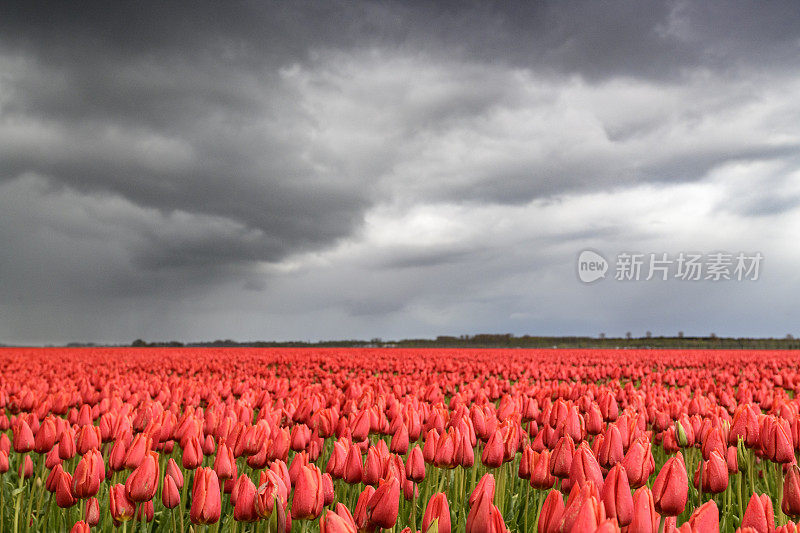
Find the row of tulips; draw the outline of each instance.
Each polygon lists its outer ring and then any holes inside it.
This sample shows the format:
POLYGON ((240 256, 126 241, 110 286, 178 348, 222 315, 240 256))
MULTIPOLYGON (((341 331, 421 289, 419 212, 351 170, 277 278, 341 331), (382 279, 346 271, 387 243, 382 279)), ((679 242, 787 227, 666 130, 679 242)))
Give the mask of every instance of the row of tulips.
POLYGON ((118 349, 2 349, 0 384, 0 531, 194 531, 451 532, 488 533, 512 531, 565 532, 796 532, 800 515, 800 470, 796 460, 800 445, 800 359, 792 352, 657 351, 388 350, 118 349))

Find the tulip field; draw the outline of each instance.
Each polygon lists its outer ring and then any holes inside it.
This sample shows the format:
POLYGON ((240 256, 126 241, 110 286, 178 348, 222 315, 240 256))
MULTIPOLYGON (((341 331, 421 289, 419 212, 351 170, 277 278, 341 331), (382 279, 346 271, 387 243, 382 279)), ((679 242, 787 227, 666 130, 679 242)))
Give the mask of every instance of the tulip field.
POLYGON ((800 351, 374 349, 2 348, 0 358, 0 532, 76 531, 315 532, 589 532, 796 532, 800 515, 800 351))

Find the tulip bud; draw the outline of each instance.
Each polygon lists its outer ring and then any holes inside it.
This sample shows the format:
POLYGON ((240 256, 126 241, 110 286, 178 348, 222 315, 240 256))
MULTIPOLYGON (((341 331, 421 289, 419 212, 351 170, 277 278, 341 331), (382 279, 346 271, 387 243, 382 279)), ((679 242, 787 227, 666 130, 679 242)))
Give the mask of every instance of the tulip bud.
POLYGON ((586 442, 582 442, 578 447, 573 457, 571 465, 569 478, 572 483, 576 483, 580 486, 588 482, 594 483, 598 491, 602 491, 603 485, 603 477, 601 469, 594 455, 586 442))
POLYGON ((195 473, 192 491, 192 500, 190 512, 190 519, 193 524, 208 524, 218 522, 221 512, 221 495, 218 477, 212 468, 204 467, 199 467, 195 473))
POLYGON ((724 491, 728 485, 729 479, 727 463, 724 457, 716 450, 714 450, 707 461, 701 461, 694 475, 694 486, 699 489, 702 482, 702 491, 716 494, 724 491))
POLYGON ((282 513, 285 514, 285 509, 288 503, 288 493, 290 489, 278 473, 273 470, 268 470, 260 473, 259 485, 256 492, 254 504, 256 513, 262 518, 269 518, 278 508, 278 514, 282 513))
POLYGON ((493 500, 495 492, 495 481, 492 473, 487 473, 481 479, 471 494, 468 502, 470 507, 466 524, 466 533, 480 533, 488 530, 491 519, 491 514, 493 506, 493 500))
POLYGON ((159 467, 158 454, 151 451, 133 471, 128 477, 125 484, 126 494, 131 501, 136 502, 145 502, 151 500, 156 493, 160 476, 159 467))
POLYGON ((418 446, 414 446, 409 455, 406 462, 406 477, 411 480, 418 483, 422 481, 425 477, 425 464, 423 455, 421 450, 418 446))
POLYGON ((783 487, 783 494, 781 508, 785 514, 793 517, 800 516, 800 468, 795 464, 789 467, 788 473, 785 477, 783 487))
POLYGON ((52 416, 47 416, 40 425, 39 429, 36 435, 34 443, 34 450, 36 453, 43 454, 49 452, 54 446, 57 438, 55 421, 52 416))
POLYGON ((494 431, 485 447, 484 448, 481 455, 481 461, 487 468, 498 468, 503 464, 504 454, 504 442, 502 434, 499 429, 494 431))
POLYGON ((241 477, 238 483, 238 491, 234 508, 234 520, 242 522, 252 522, 257 521, 259 517, 256 511, 255 504, 256 487, 248 476, 241 477))
POLYGON ((687 499, 688 483, 688 477, 682 454, 668 459, 657 476, 652 488, 656 511, 667 516, 678 516, 684 511, 687 499))
POLYGON ((357 501, 354 513, 354 520, 359 531, 372 531, 376 528, 370 525, 369 518, 367 511, 368 502, 374 494, 376 490, 374 487, 368 485, 361 493, 357 501))
POLYGON ((154 506, 152 500, 147 501, 139 504, 137 507, 135 515, 135 520, 141 522, 152 522, 154 518, 154 506))
POLYGON ((646 484, 649 477, 655 469, 655 465, 650 443, 645 438, 639 438, 631 445, 622 462, 628 475, 629 483, 632 488, 637 488, 646 484))
POLYGON ((326 473, 322 474, 323 494, 323 506, 328 506, 334 501, 335 497, 335 491, 332 478, 330 474, 326 473))
POLYGON ((565 509, 565 505, 563 499, 563 495, 556 489, 549 491, 542 507, 537 528, 537 533, 558 533, 565 509))
POLYGON ((632 522, 629 526, 629 531, 657 531, 660 520, 655 508, 652 492, 645 485, 636 490, 633 495, 633 508, 634 510, 632 522))
POLYGON ((737 441, 736 447, 737 453, 737 464, 739 471, 743 474, 747 474, 749 462, 748 463, 749 456, 745 446, 745 441, 740 437, 737 441))
POLYGON ((176 507, 180 504, 180 496, 179 489, 173 477, 167 473, 164 477, 164 483, 162 489, 162 502, 165 507, 169 509, 172 509, 176 507))
POLYGON ((687 437, 686 431, 680 421, 675 421, 676 439, 679 446, 684 448, 688 446, 689 444, 687 437))
POLYGON ((568 478, 575 449, 574 443, 571 437, 565 436, 559 439, 552 453, 550 460, 550 467, 552 475, 559 478, 568 478))
POLYGON ((348 508, 339 502, 336 507, 336 511, 329 510, 320 518, 320 533, 349 533, 357 531, 357 527, 354 519, 348 508))
POLYGON ((84 517, 85 522, 90 526, 94 527, 98 525, 100 520, 100 510, 98 498, 92 497, 87 499, 85 508, 84 517))
POLYGON ((759 495, 753 493, 747 506, 741 524, 741 528, 751 527, 757 531, 773 531, 775 527, 775 521, 772 503, 769 497, 765 494, 759 495))
POLYGON ((237 468, 232 449, 227 445, 224 439, 222 439, 217 449, 213 467, 217 475, 219 480, 223 480, 235 478, 237 475, 237 468))
POLYGON ((375 525, 382 528, 387 529, 394 527, 398 517, 400 485, 398 480, 392 476, 381 484, 372 496, 367 504, 367 512, 370 522, 375 525))
POLYGON ((74 524, 69 533, 90 533, 90 526, 85 521, 81 520, 74 524))
POLYGON ((355 446, 350 446, 345 459, 345 463, 343 471, 343 479, 350 484, 357 484, 361 481, 363 474, 363 465, 360 450, 355 446))
POLYGON ((166 468, 166 475, 172 477, 178 490, 181 490, 183 487, 184 480, 182 472, 173 458, 169 458, 166 468))
POLYGON ((633 501, 627 475, 622 465, 618 463, 609 471, 604 483, 601 495, 601 499, 608 517, 615 518, 618 524, 623 527, 629 525, 633 517, 633 501))
POLYGON ((451 533, 451 528, 450 511, 446 495, 443 493, 436 493, 431 498, 425 510, 422 525, 422 531, 434 533, 451 533), (432 530, 429 529, 435 520, 437 527, 432 530))
MULTIPOLYGON (((690 527, 692 533, 716 532, 719 531, 719 510, 714 501, 710 500, 696 509, 690 517, 687 523, 690 527)), ((741 525, 742 530, 746 527, 744 520, 741 525)))
POLYGON ((33 463, 30 455, 25 455, 23 460, 19 467, 18 471, 18 475, 20 478, 27 479, 31 478, 33 475, 33 463))
POLYGON ((94 496, 99 492, 101 482, 105 480, 105 469, 102 456, 98 450, 94 449, 90 449, 80 460, 75 470, 72 481, 72 489, 75 497, 82 499, 94 496))
POLYGON ((182 458, 182 465, 184 469, 191 470, 197 469, 201 464, 202 466, 204 454, 203 456, 202 444, 197 436, 189 438, 183 451, 182 458))
POLYGON ((34 450, 35 444, 34 436, 31 428, 25 420, 19 417, 12 427, 13 439, 13 445, 15 453, 26 453, 34 450))
POLYGON ((72 485, 72 476, 67 472, 62 470, 56 481, 55 496, 56 504, 61 508, 69 508, 76 504, 77 500, 72 493, 71 483, 72 485))
POLYGON ((292 519, 314 519, 320 515, 322 511, 324 500, 322 477, 321 473, 317 467, 313 464, 309 464, 301 467, 297 477, 291 510, 292 519))

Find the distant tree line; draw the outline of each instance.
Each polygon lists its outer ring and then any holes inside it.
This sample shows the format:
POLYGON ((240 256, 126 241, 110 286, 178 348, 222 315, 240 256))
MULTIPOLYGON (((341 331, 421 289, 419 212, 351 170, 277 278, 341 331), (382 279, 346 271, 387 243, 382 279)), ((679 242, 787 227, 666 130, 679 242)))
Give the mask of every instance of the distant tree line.
POLYGON ((720 337, 712 333, 706 337, 684 336, 682 332, 673 337, 655 336, 649 332, 643 337, 634 337, 628 332, 625 337, 608 337, 603 333, 597 337, 579 336, 515 336, 511 334, 484 334, 453 336, 439 336, 434 339, 419 339, 385 340, 374 338, 370 340, 331 340, 311 342, 307 341, 235 341, 231 339, 184 343, 178 341, 156 342, 147 342, 141 339, 135 340, 130 346, 137 347, 299 347, 395 347, 410 348, 414 347, 449 348, 604 348, 703 349, 800 349, 800 340, 788 335, 784 338, 744 338, 720 337))

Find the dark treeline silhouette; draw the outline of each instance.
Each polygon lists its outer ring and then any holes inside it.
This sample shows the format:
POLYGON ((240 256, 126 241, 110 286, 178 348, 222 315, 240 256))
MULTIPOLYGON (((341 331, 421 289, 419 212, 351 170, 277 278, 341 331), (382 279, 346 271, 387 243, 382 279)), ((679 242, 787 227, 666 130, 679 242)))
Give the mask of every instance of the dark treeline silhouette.
POLYGON ((484 334, 453 336, 439 336, 434 339, 419 339, 385 340, 378 338, 367 340, 331 340, 311 342, 307 341, 235 341, 230 339, 201 342, 158 341, 149 343, 139 338, 130 345, 134 347, 330 347, 400 347, 404 348, 419 347, 444 348, 595 348, 622 349, 626 348, 681 349, 800 349, 800 340, 788 335, 784 338, 743 338, 719 337, 712 333, 707 337, 676 336, 670 337, 646 335, 638 338, 627 335, 623 338, 606 337, 603 333, 599 337, 577 336, 554 337, 550 336, 515 336, 511 334, 484 334))

